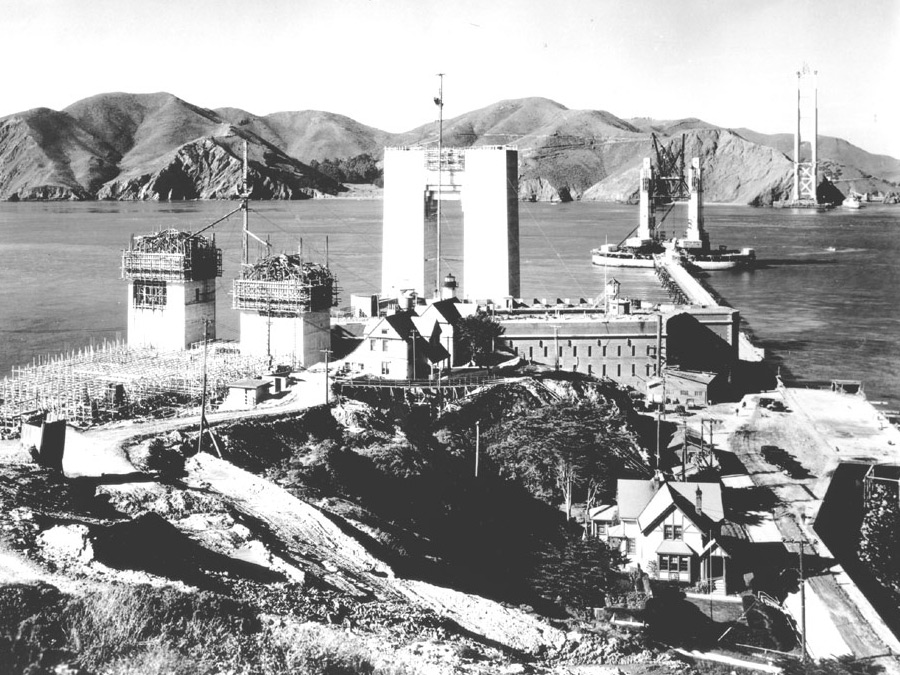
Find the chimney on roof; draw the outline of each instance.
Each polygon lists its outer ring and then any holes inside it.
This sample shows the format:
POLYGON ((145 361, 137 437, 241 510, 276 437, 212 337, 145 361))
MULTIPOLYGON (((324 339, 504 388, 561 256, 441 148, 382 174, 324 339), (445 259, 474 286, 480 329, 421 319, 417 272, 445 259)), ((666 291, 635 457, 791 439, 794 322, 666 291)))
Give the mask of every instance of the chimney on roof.
POLYGON ((695 494, 695 500, 696 510, 698 514, 702 514, 702 492, 700 487, 698 484, 695 494))

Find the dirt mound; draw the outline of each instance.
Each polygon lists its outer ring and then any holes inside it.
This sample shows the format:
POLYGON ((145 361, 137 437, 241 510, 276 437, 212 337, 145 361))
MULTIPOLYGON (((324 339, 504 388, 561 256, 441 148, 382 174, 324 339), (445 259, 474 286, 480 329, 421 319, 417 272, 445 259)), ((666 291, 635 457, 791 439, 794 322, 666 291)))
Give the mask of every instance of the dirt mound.
POLYGON ((232 575, 263 582, 285 581, 283 576, 262 566, 224 556, 199 545, 157 514, 146 513, 128 522, 106 526, 92 526, 91 537, 94 555, 97 561, 116 569, 145 571, 151 574, 181 581, 192 586, 209 590, 224 590, 219 577, 232 575))

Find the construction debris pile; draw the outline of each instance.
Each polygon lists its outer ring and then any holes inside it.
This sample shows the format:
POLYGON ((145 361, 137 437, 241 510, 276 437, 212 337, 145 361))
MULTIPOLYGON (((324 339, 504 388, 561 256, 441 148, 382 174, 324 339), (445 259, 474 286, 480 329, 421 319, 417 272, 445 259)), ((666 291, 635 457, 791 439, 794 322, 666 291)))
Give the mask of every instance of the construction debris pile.
MULTIPOLYGON (((202 343, 184 351, 162 352, 152 348, 130 348, 119 342, 112 342, 36 362, 29 366, 13 368, 12 375, 0 381, 0 426, 6 436, 18 430, 21 419, 47 413, 76 425, 83 426, 142 415, 162 416, 178 414, 197 413, 189 407, 199 405, 203 378, 204 349, 202 343)), ((234 343, 212 342, 207 347, 207 398, 212 401, 224 397, 228 382, 266 372, 266 358, 241 355, 234 343)))
POLYGON ((222 251, 215 246, 215 240, 174 229, 168 229, 157 233, 137 236, 133 236, 129 249, 123 251, 122 264, 122 278, 163 281, 190 281, 211 279, 222 276, 222 251))
POLYGON ((338 304, 338 289, 335 277, 327 267, 313 263, 302 261, 298 254, 282 254, 264 258, 245 271, 241 279, 235 280, 233 284, 233 309, 255 311, 272 316, 294 316, 313 311, 326 311, 338 304))

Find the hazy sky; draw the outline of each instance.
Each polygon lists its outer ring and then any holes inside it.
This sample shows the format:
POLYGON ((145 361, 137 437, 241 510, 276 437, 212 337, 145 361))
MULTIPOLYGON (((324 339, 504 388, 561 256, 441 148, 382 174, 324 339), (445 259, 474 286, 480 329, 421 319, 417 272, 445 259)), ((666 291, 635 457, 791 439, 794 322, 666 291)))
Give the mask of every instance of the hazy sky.
POLYGON ((0 116, 40 106, 59 110, 80 99, 112 90, 139 93, 166 91, 201 107, 239 107, 256 114, 313 109, 344 114, 362 123, 391 132, 405 131, 436 118, 437 72, 445 72, 445 118, 450 118, 504 99, 542 95, 570 108, 606 110, 620 117, 645 116, 666 119, 694 116, 715 124, 770 133, 793 131, 796 72, 805 61, 819 72, 819 133, 842 137, 867 150, 900 158, 900 0, 244 0, 0 0, 0 63, 4 64, 0 116))

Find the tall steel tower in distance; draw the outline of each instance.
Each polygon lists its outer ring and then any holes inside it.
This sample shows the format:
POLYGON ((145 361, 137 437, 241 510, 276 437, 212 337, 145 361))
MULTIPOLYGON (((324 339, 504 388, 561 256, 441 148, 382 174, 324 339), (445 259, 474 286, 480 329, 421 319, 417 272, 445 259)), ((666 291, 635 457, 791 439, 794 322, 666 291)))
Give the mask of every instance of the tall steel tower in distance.
POLYGON ((796 206, 817 204, 818 165, 817 148, 818 123, 817 92, 817 72, 810 69, 805 63, 801 70, 797 72, 797 113, 794 146, 794 176, 792 200, 796 206), (806 159, 802 158, 802 140, 809 138, 810 154, 806 159))

